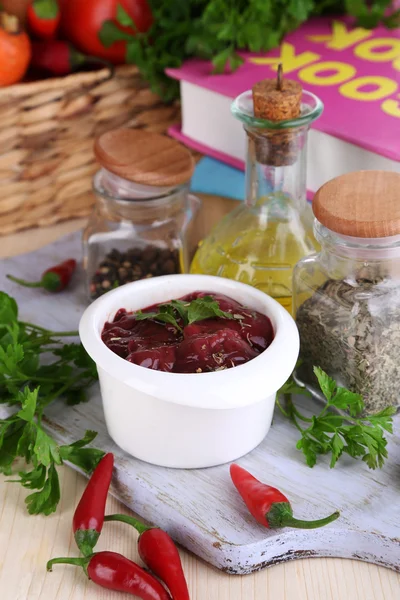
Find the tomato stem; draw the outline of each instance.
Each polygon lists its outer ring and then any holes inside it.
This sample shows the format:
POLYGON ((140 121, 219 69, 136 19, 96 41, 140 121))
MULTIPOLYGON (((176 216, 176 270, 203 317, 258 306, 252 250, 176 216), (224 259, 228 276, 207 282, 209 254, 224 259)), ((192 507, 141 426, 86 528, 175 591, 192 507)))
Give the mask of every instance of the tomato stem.
POLYGON ((1 12, 1 26, 7 33, 14 34, 18 34, 20 31, 20 26, 18 18, 14 15, 9 14, 5 12, 1 12))

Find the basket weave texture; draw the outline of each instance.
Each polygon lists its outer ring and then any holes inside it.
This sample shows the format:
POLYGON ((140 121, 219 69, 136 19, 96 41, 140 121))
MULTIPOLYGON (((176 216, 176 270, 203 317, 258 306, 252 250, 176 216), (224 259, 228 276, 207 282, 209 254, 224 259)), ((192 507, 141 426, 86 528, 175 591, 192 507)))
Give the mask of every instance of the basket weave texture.
POLYGON ((164 133, 170 125, 180 121, 179 105, 165 106, 157 95, 153 94, 139 74, 136 66, 126 65, 117 68, 111 78, 108 68, 98 71, 73 74, 65 77, 15 85, 0 90, 0 236, 30 227, 50 225, 60 221, 89 214, 94 201, 91 189, 93 176, 98 168, 93 152, 93 141, 96 136, 111 129, 123 126, 136 127, 160 133, 164 133))

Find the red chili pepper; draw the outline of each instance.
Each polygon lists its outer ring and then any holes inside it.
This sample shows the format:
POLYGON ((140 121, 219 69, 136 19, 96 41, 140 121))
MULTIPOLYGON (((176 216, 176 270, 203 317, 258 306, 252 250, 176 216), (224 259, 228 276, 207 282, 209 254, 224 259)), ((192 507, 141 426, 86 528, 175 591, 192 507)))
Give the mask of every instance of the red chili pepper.
POLYGON ((7 278, 17 283, 26 287, 38 288, 40 287, 52 292, 60 292, 68 285, 76 268, 76 260, 70 259, 48 269, 44 272, 40 281, 38 282, 29 282, 15 277, 11 275, 7 275, 7 278))
POLYGON ((61 13, 58 5, 57 0, 33 0, 28 7, 27 14, 28 23, 30 31, 39 38, 44 40, 53 39, 57 32, 61 18, 61 13))
POLYGON ((118 521, 126 523, 134 527, 140 534, 138 542, 138 548, 140 557, 150 570, 166 584, 172 596, 172 600, 190 600, 188 588, 178 551, 171 537, 164 531, 158 528, 148 527, 136 519, 126 515, 115 514, 105 516, 105 521, 118 521))
POLYGON ((86 556, 91 555, 100 535, 104 521, 105 507, 112 476, 114 461, 114 457, 112 453, 107 453, 101 460, 91 476, 79 503, 75 511, 73 519, 73 530, 76 542, 82 553, 86 556))
POLYGON ((86 57, 75 49, 67 42, 59 40, 51 40, 53 41, 32 42, 32 54, 31 65, 39 69, 45 70, 56 76, 61 76, 69 74, 85 63, 86 57))
POLYGON ((138 597, 144 600, 171 600, 167 592, 161 584, 150 574, 139 566, 122 555, 117 553, 107 551, 103 551, 88 557, 78 558, 57 558, 50 560, 47 564, 47 570, 51 572, 53 564, 70 564, 82 567, 89 578, 95 583, 105 588, 116 591, 124 592, 138 597))
POLYGON ((58 40, 47 40, 49 41, 32 42, 32 54, 31 65, 36 68, 46 71, 56 76, 63 76, 71 73, 84 65, 107 66, 112 74, 112 65, 106 60, 85 55, 78 51, 66 41, 58 40))
POLYGON ((330 523, 338 518, 340 513, 337 511, 325 518, 319 520, 309 521, 299 520, 293 517, 293 512, 289 500, 277 489, 262 483, 245 470, 236 464, 232 464, 230 468, 231 477, 234 484, 253 517, 262 525, 268 528, 292 527, 296 528, 311 529, 321 527, 330 523))

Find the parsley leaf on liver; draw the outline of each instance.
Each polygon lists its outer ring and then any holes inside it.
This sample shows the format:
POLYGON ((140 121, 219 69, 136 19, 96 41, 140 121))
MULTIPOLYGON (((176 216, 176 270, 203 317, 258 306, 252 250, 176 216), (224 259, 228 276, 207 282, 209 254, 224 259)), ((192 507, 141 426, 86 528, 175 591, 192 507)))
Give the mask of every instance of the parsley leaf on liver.
POLYGON ((179 332, 183 330, 178 321, 180 318, 183 323, 183 327, 198 321, 213 318, 218 318, 233 319, 236 317, 230 313, 221 310, 217 301, 210 296, 204 296, 188 302, 180 300, 175 300, 159 305, 159 312, 147 312, 137 311, 134 316, 138 320, 154 319, 154 320, 170 324, 177 328, 179 332))

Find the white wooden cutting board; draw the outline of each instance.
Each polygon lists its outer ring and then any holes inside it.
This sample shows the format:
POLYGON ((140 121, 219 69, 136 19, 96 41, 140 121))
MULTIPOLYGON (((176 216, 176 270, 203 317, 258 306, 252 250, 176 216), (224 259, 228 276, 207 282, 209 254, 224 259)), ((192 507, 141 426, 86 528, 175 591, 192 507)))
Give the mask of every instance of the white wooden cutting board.
MULTIPOLYGON (((284 561, 313 556, 356 558, 400 571, 400 459, 399 422, 396 418, 397 435, 392 436, 388 447, 389 458, 382 470, 372 471, 363 463, 346 457, 331 471, 328 458, 322 458, 312 470, 306 466, 302 454, 296 450, 297 430, 276 411, 273 426, 264 442, 254 451, 237 462, 264 481, 281 489, 290 498, 296 517, 307 519, 323 517, 337 509, 341 510, 341 518, 325 528, 308 531, 288 529, 270 531, 257 524, 249 514, 230 481, 228 465, 199 470, 178 470, 156 467, 132 458, 117 447, 108 436, 104 423, 101 399, 96 384, 89 403, 68 408, 60 401, 47 410, 47 426, 59 443, 69 443, 81 437, 87 428, 100 432, 94 445, 115 454, 116 467, 111 492, 126 505, 148 521, 166 529, 177 542, 218 568, 233 574, 246 574, 284 561)), ((38 277, 47 266, 70 257, 81 258, 80 234, 73 234, 34 253, 5 260, 0 263, 0 288, 15 296, 20 306, 21 318, 57 330, 77 328, 80 316, 86 304, 82 273, 78 274, 71 289, 55 296, 40 290, 31 290, 14 285, 5 278, 6 272, 28 278, 38 277)), ((312 400, 298 400, 310 404, 312 400)))

